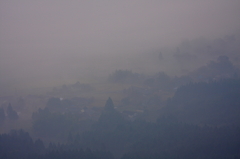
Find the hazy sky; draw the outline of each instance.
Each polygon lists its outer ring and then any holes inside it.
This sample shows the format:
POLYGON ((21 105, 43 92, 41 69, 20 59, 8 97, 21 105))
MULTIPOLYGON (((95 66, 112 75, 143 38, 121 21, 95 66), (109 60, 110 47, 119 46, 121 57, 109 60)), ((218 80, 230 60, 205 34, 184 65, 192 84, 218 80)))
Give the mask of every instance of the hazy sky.
POLYGON ((29 84, 39 81, 47 82, 47 79, 56 80, 66 80, 72 78, 83 78, 80 73, 84 76, 88 74, 100 73, 107 69, 125 68, 130 65, 128 59, 138 55, 137 53, 144 52, 179 43, 182 39, 193 39, 198 37, 215 38, 234 33, 240 29, 240 0, 234 0, 157 0, 80 0, 41 0, 37 1, 27 0, 0 0, 0 81, 2 86, 4 83, 13 84, 22 84, 25 80, 29 84))

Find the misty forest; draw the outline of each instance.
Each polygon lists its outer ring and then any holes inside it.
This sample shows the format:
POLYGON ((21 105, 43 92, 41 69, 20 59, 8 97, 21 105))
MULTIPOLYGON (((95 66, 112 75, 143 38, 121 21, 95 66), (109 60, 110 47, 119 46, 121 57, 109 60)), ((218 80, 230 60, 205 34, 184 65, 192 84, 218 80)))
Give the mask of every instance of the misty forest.
POLYGON ((24 0, 23 4, 5 1, 0 2, 1 17, 0 38, 0 159, 240 159, 240 20, 239 1, 226 1, 192 2, 185 0, 181 2, 153 1, 148 3, 144 1, 120 2, 55 2, 32 2, 24 0), (164 8, 173 8, 172 14, 166 15, 164 8), (172 23, 168 18, 175 20, 175 15, 181 22, 172 23), (191 25, 197 21, 202 22, 202 26, 191 25), (221 13, 229 10, 228 14, 221 13), (68 13, 61 10, 65 8, 68 13), (220 17, 218 22, 215 17, 220 17), (205 12, 212 16, 206 16, 205 12))

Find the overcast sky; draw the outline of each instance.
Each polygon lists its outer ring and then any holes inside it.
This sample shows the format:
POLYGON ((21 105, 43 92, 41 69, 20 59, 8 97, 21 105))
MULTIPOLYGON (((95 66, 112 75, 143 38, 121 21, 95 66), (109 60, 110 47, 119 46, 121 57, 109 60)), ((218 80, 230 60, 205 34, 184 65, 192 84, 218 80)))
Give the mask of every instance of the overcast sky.
POLYGON ((84 72, 84 73, 101 71, 116 64, 120 69, 127 65, 127 59, 131 56, 137 55, 137 53, 157 49, 160 47, 178 44, 183 39, 192 39, 200 37, 211 38, 216 38, 239 31, 240 27, 240 0, 147 0, 143 1, 139 0, 43 0, 36 1, 28 0, 0 0, 0 82, 17 83, 22 80, 31 79, 30 82, 46 79, 66 79, 74 72, 84 72))

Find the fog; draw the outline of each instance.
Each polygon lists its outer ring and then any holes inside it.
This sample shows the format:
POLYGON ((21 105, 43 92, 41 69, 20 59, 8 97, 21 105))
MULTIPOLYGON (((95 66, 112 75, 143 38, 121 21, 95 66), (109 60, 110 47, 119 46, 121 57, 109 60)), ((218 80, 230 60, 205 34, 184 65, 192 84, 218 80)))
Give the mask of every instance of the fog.
POLYGON ((83 1, 43 0, 39 1, 21 0, 0 0, 0 158, 38 159, 73 158, 102 158, 106 159, 161 158, 183 158, 187 159, 198 158, 207 158, 212 159, 227 158, 231 159, 240 158, 240 61, 240 0, 210 0, 206 1, 174 0, 123 0, 119 1, 101 0, 83 1))
MULTIPOLYGON (((226 0, 192 1, 185 0, 179 1, 168 1, 164 0, 158 1, 110 1, 106 0, 102 1, 30 1, 26 0, 20 1, 14 1, 1 0, 0 5, 0 74, 1 87, 13 87, 17 88, 47 86, 81 80, 98 79, 102 76, 107 75, 117 69, 127 69, 142 73, 151 73, 161 71, 168 71, 172 74, 181 74, 185 72, 181 70, 188 70, 187 66, 180 67, 172 58, 171 52, 175 52, 176 48, 184 41, 192 41, 203 37, 209 41, 231 35, 239 34, 237 40, 239 43, 240 13, 239 7, 240 2, 236 0, 224 1, 226 0), (160 51, 164 55, 160 65, 156 59, 160 51)), ((193 67, 193 69, 208 62, 206 54, 203 61, 199 60, 198 65, 193 67)), ((196 53, 196 56, 201 56, 202 52, 196 53)))

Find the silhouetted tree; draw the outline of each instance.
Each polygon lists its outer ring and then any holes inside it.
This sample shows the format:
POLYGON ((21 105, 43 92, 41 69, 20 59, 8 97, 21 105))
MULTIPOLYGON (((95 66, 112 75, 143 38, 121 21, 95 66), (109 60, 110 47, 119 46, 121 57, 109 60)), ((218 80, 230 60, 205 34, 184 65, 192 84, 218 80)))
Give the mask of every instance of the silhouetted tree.
POLYGON ((34 144, 35 148, 38 152, 40 152, 44 151, 45 147, 42 141, 43 140, 37 139, 34 144))
POLYGON ((161 51, 158 56, 158 59, 161 61, 164 59, 161 51))
POLYGON ((73 141, 73 137, 71 132, 69 132, 68 139, 68 143, 72 143, 73 141))
POLYGON ((106 102, 104 109, 104 110, 101 115, 98 121, 99 121, 99 124, 104 127, 107 128, 115 127, 117 125, 123 122, 124 120, 123 116, 116 110, 114 109, 114 105, 112 99, 111 100, 110 96, 106 102))
POLYGON ((30 155, 35 154, 39 154, 43 152, 45 148, 42 141, 39 139, 34 143, 32 139, 28 133, 22 130, 12 130, 10 133, 6 134, 1 134, 0 137, 0 158, 3 159, 31 159, 30 155))
POLYGON ((16 111, 14 110, 13 109, 10 103, 9 104, 7 108, 7 114, 9 119, 13 120, 17 120, 19 117, 16 111))
POLYGON ((0 122, 3 122, 5 119, 5 112, 3 108, 0 108, 0 122))
POLYGON ((168 100, 165 107, 161 111, 161 115, 173 116, 179 120, 179 121, 198 124, 203 123, 207 124, 216 125, 234 124, 238 125, 240 124, 239 111, 240 100, 239 96, 240 92, 240 80, 236 79, 226 79, 224 80, 208 82, 190 83, 187 85, 178 88, 175 94, 172 98, 168 100))
POLYGON ((112 99, 111 100, 110 96, 106 102, 104 109, 106 111, 113 111, 114 109, 114 105, 112 99))

